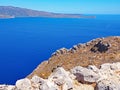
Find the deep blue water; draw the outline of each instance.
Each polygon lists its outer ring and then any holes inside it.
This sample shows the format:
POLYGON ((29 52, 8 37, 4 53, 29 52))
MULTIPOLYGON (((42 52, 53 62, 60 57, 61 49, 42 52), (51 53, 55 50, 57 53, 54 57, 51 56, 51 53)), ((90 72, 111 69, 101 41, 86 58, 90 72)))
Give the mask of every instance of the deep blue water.
POLYGON ((4 19, 0 19, 0 83, 13 84, 14 84, 17 79, 23 78, 33 71, 32 70, 38 65, 38 64, 44 60, 46 60, 50 57, 53 52, 60 48, 64 47, 69 48, 76 44, 80 43, 84 43, 92 39, 100 37, 113 36, 120 36, 120 15, 95 15, 98 17, 95 19, 78 19, 62 18, 56 19, 58 18, 24 18, 4 19))

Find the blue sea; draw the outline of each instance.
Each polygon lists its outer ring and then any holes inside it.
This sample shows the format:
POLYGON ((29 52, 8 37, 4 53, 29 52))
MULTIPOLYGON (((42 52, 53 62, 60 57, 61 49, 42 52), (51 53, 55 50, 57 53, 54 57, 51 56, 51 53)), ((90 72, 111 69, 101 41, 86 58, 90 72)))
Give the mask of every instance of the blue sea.
POLYGON ((69 48, 76 44, 80 43, 84 43, 92 39, 94 39, 99 37, 116 36, 120 36, 120 15, 96 15, 96 18, 92 19, 86 19, 80 18, 82 19, 66 18, 24 18, 4 19, 0 19, 0 84, 15 84, 16 80, 20 79, 25 77, 30 73, 43 61, 48 59, 51 55, 54 52, 58 49, 64 47, 69 48))

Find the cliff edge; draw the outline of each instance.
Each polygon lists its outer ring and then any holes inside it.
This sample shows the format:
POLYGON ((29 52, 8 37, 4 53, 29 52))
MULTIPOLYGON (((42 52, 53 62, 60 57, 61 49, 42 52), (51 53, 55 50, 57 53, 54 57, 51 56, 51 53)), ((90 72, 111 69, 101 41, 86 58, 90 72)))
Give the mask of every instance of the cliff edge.
POLYGON ((64 70, 64 68, 63 67, 59 67, 54 70, 53 71, 47 79, 44 79, 35 75, 30 79, 26 78, 18 80, 15 85, 0 85, 0 90, 89 90, 120 90, 120 62, 116 62, 118 63, 106 63, 101 65, 100 68, 97 68, 97 67, 93 65, 89 65, 88 67, 77 66, 73 68, 69 71, 64 70))
POLYGON ((69 49, 61 48, 63 49, 58 50, 54 53, 52 54, 51 59, 50 57, 48 61, 43 62, 27 77, 16 81, 15 85, 0 85, 0 90, 89 90, 120 90, 120 37, 118 36, 115 37, 99 38, 93 40, 89 42, 84 44, 80 44, 76 45, 69 49))
POLYGON ((28 77, 28 78, 32 78, 35 75, 39 76, 43 78, 48 78, 48 77, 52 72, 52 71, 58 67, 62 67, 66 70, 68 70, 68 71, 76 66, 88 67, 86 66, 90 65, 94 65, 98 67, 99 68, 101 64, 107 63, 120 62, 120 36, 112 36, 114 37, 99 38, 95 39, 83 44, 80 44, 76 45, 69 49, 63 48, 60 49, 53 53, 51 57, 50 57, 48 61, 45 61, 40 64, 28 77))

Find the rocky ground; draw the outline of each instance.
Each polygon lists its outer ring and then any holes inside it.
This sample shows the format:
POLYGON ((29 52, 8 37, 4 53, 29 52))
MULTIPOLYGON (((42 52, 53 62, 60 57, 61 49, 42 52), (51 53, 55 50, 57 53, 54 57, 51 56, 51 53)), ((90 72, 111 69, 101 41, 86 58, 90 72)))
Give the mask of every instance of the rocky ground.
POLYGON ((102 64, 107 63, 119 62, 120 60, 120 36, 117 36, 115 37, 99 38, 92 40, 84 44, 81 44, 75 45, 71 48, 69 49, 63 48, 59 50, 58 50, 54 53, 52 55, 49 59, 49 60, 46 61, 41 63, 28 77, 30 78, 35 75, 37 75, 43 78, 47 78, 52 72, 54 69, 60 66, 64 68, 65 70, 69 70, 75 67, 76 66, 80 66, 87 67, 89 65, 94 65, 98 67, 102 64))
POLYGON ((15 85, 0 85, 0 90, 120 90, 120 38, 118 35, 117 37, 113 37, 101 38, 96 39, 84 44, 79 44, 74 46, 70 49, 63 48, 59 50, 52 54, 48 61, 43 62, 27 77, 23 79, 17 81, 15 85))
POLYGON ((59 67, 53 70, 53 71, 50 76, 46 79, 44 79, 35 75, 31 79, 25 78, 17 81, 15 85, 16 86, 8 85, 0 85, 0 90, 120 90, 120 62, 116 62, 118 63, 106 63, 101 65, 100 68, 97 68, 97 67, 93 65, 89 65, 88 67, 77 66, 68 71, 66 71, 63 67, 59 67))

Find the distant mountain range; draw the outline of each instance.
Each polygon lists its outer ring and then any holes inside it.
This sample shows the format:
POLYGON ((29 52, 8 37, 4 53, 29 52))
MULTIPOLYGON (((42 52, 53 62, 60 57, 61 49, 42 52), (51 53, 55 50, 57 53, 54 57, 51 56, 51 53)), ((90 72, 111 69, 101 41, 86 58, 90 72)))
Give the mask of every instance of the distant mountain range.
POLYGON ((96 18, 93 16, 85 16, 81 14, 68 14, 56 13, 41 11, 33 10, 29 9, 16 7, 10 6, 0 6, 0 18, 9 18, 24 17, 45 17, 60 18, 96 18))

